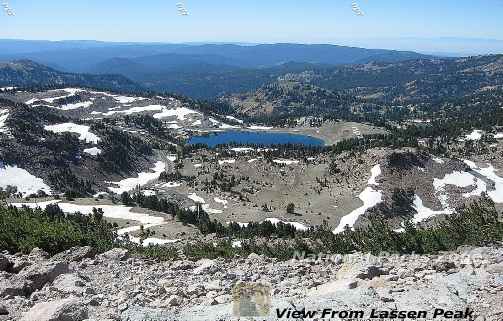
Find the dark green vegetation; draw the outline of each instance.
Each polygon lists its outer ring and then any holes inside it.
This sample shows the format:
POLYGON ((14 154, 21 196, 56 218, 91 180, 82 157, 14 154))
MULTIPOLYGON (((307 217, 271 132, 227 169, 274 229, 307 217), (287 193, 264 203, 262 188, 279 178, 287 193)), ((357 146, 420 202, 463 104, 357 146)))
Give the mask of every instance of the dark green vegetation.
POLYGON ((105 251, 113 247, 116 241, 116 235, 113 230, 113 226, 104 221, 101 213, 97 211, 91 216, 86 216, 77 214, 73 215, 66 215, 56 206, 48 206, 46 210, 17 209, 0 205, 0 249, 7 250, 12 253, 19 252, 29 253, 33 248, 38 247, 53 255, 75 246, 81 246, 90 245, 101 251, 105 251))
MULTIPOLYGON (((286 239, 276 238, 283 233, 284 226, 265 225, 252 227, 248 230, 232 226, 238 236, 250 238, 242 243, 242 248, 233 248, 230 241, 221 241, 217 245, 202 243, 197 243, 184 246, 182 254, 190 259, 224 257, 257 253, 286 260, 293 258, 297 253, 302 252, 307 255, 330 254, 345 254, 357 252, 378 254, 382 252, 395 253, 435 253, 439 251, 453 250, 462 245, 483 246, 503 241, 503 223, 498 218, 498 213, 490 200, 484 199, 463 209, 457 214, 447 217, 445 221, 430 229, 418 228, 408 222, 403 233, 394 232, 379 216, 375 216, 368 227, 354 231, 348 230, 340 234, 333 234, 328 226, 316 227, 305 233, 297 233, 286 239), (267 243, 259 237, 268 236, 267 243)), ((28 252, 36 246, 52 254, 60 252, 75 246, 89 245, 103 251, 119 246, 128 248, 138 255, 162 259, 176 259, 181 254, 172 247, 156 247, 143 248, 127 242, 118 240, 112 225, 105 222, 100 211, 95 211, 91 216, 75 215, 64 215, 57 206, 50 206, 45 211, 39 210, 7 208, 0 205, 0 250, 28 252)))
POLYGON ((305 66, 302 71, 288 73, 280 76, 276 75, 274 80, 255 91, 225 96, 222 100, 232 105, 236 111, 244 114, 262 117, 261 121, 272 123, 281 119, 287 125, 289 116, 305 116, 364 121, 375 123, 413 119, 442 119, 448 117, 453 113, 479 108, 478 104, 501 106, 501 96, 503 81, 503 55, 493 55, 456 59, 424 59, 390 63, 381 63, 377 62, 361 65, 329 66, 305 66))
POLYGON ((68 73, 62 72, 28 60, 21 60, 8 63, 4 63, 0 62, 0 86, 34 87, 43 88, 55 86, 61 88, 62 86, 67 87, 76 87, 101 88, 106 90, 125 91, 137 91, 142 88, 132 81, 123 76, 113 75, 95 75, 68 73))

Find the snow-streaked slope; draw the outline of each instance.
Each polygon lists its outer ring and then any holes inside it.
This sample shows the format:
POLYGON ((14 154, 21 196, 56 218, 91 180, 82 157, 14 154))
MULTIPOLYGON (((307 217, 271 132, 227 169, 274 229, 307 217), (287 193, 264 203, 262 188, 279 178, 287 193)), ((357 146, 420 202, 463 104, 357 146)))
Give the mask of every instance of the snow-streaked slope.
POLYGON ((382 191, 376 191, 371 187, 367 187, 359 196, 360 200, 364 203, 363 206, 359 207, 349 214, 341 218, 340 222, 337 228, 333 232, 337 234, 343 232, 346 226, 353 227, 356 222, 360 216, 364 214, 367 210, 373 207, 382 202, 382 191))
POLYGON ((187 115, 194 114, 201 114, 193 110, 189 109, 185 107, 181 107, 174 109, 169 109, 165 107, 165 109, 160 113, 154 114, 153 118, 160 119, 177 116, 178 120, 179 120, 183 121, 187 115))
POLYGON ((9 115, 9 110, 5 109, 0 109, 0 133, 1 133, 6 131, 6 127, 5 123, 9 115))
POLYGON ((453 210, 448 202, 448 196, 445 190, 446 186, 449 185, 456 186, 462 188, 473 187, 475 190, 463 194, 463 197, 467 198, 473 196, 479 196, 487 190, 486 183, 479 178, 475 177, 471 173, 465 172, 455 171, 455 172, 445 175, 445 177, 441 179, 434 178, 433 184, 436 194, 442 205, 445 210, 453 210))
POLYGON ((3 167, 0 167, 0 187, 4 188, 8 186, 16 186, 19 192, 26 196, 37 193, 40 190, 42 190, 48 194, 50 194, 51 190, 49 186, 45 184, 43 180, 34 176, 24 169, 20 168, 16 166, 7 166, 3 167))
POLYGON ((60 124, 45 126, 44 129, 55 133, 62 133, 67 132, 79 134, 79 139, 87 142, 88 143, 92 143, 97 144, 101 139, 94 134, 90 132, 90 128, 89 126, 74 124, 76 123, 63 123, 60 124))
POLYGON ((128 192, 134 189, 139 185, 142 186, 158 178, 165 169, 165 162, 157 161, 151 171, 154 172, 139 173, 138 177, 132 178, 128 178, 118 182, 108 182, 106 183, 116 185, 119 187, 110 187, 108 188, 110 191, 120 195, 124 192, 128 192))
POLYGON ((496 174, 496 169, 492 165, 488 164, 483 168, 478 166, 472 161, 465 160, 464 162, 474 171, 483 176, 494 183, 494 189, 487 192, 488 196, 496 203, 503 203, 503 178, 496 174))
POLYGON ((413 222, 415 223, 419 223, 429 218, 438 215, 447 214, 452 214, 455 212, 451 209, 446 209, 439 211, 435 211, 425 206, 424 205, 422 199, 417 195, 415 195, 415 199, 413 204, 413 208, 418 212, 414 215, 413 222))

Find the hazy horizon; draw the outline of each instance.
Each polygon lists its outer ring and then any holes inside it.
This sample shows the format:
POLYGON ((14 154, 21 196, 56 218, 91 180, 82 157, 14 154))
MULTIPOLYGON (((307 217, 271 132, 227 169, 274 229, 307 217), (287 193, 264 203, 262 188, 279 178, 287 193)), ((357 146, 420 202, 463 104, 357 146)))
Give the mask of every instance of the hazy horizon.
POLYGON ((357 0, 365 15, 360 17, 351 11, 351 0, 339 0, 331 1, 321 0, 308 2, 279 0, 271 3, 261 0, 251 2, 223 0, 212 2, 197 0, 183 2, 189 14, 181 17, 177 11, 176 2, 153 0, 147 4, 138 2, 126 1, 119 4, 94 0, 85 1, 44 1, 26 0, 22 1, 8 1, 16 16, 0 15, 0 38, 9 39, 54 40, 89 39, 111 42, 211 43, 322 43, 386 49, 411 50, 422 52, 485 53, 503 52, 503 1, 499 0, 446 0, 441 2, 430 0, 404 3, 398 0, 375 1, 357 0))
POLYGON ((90 39, 32 39, 10 38, 0 38, 0 41, 24 41, 60 43, 83 43, 124 44, 177 44, 194 45, 217 44, 229 44, 247 46, 251 46, 265 44, 284 44, 323 45, 331 45, 357 47, 371 49, 383 49, 405 51, 412 51, 427 54, 452 56, 450 55, 473 55, 496 54, 503 53, 503 40, 495 39, 467 38, 448 37, 430 38, 403 37, 403 38, 350 39, 343 39, 329 43, 327 42, 289 42, 285 41, 273 42, 253 42, 235 41, 231 40, 227 41, 213 41, 209 40, 177 42, 161 41, 156 42, 134 41, 113 41, 90 39))

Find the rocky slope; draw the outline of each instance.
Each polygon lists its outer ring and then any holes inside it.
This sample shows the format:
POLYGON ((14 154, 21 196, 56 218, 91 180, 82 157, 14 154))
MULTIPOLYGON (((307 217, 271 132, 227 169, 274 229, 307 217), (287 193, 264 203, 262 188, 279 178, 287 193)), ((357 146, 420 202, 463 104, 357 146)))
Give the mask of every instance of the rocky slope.
POLYGON ((503 247, 470 248, 464 247, 453 252, 436 255, 376 256, 359 254, 299 259, 282 262, 253 254, 242 258, 193 261, 155 262, 129 256, 127 250, 117 249, 98 255, 90 248, 74 248, 51 258, 43 251, 36 249, 28 255, 0 255, 0 320, 42 321, 113 320, 135 321, 144 320, 232 320, 232 290, 235 285, 256 282, 271 285, 272 307, 269 320, 277 320, 276 309, 292 308, 312 310, 331 308, 339 310, 363 310, 369 313, 372 308, 382 311, 399 310, 426 310, 431 316, 433 309, 456 310, 473 310, 473 320, 501 321, 503 314, 501 302, 503 295, 503 247))

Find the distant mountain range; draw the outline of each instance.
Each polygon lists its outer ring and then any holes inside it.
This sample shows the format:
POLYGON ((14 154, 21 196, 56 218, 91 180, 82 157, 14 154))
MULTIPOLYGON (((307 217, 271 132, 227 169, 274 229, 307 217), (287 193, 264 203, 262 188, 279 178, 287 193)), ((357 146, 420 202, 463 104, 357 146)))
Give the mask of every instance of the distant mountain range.
MULTIPOLYGON (((111 43, 91 41, 65 41, 61 42, 10 40, 0 40, 0 61, 28 59, 65 72, 78 73, 109 74, 123 75, 149 89, 160 91, 174 92, 198 98, 213 98, 226 93, 254 89, 266 83, 261 80, 270 76, 270 70, 263 74, 263 69, 274 68, 289 63, 316 65, 334 65, 367 63, 372 61, 383 62, 394 62, 429 57, 415 52, 360 48, 328 45, 281 44, 238 45, 234 44, 166 44, 140 43, 111 43), (241 86, 238 82, 251 85, 241 86)), ((279 67, 289 72, 288 67, 279 67)))

